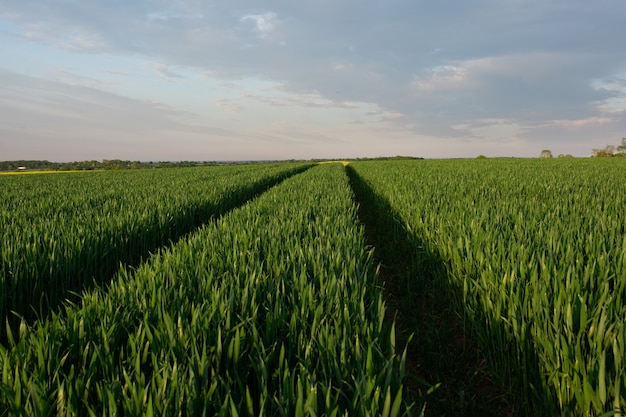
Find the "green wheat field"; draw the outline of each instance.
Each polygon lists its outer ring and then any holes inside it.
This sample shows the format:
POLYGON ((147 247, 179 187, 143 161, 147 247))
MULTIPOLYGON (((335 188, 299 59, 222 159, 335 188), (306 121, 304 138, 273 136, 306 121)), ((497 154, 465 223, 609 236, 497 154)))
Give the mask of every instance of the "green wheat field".
POLYGON ((568 159, 374 160, 320 164, 289 162, 222 165, 186 168, 0 176, 0 416, 350 416, 471 415, 460 398, 441 400, 436 394, 447 383, 419 373, 427 360, 410 352, 438 350, 423 319, 411 320, 412 311, 421 310, 420 293, 431 291, 430 303, 448 308, 475 344, 492 379, 510 399, 511 415, 609 416, 626 414, 626 165, 622 158, 568 159), (394 289, 403 296, 391 311, 386 293, 394 289), (382 269, 394 274, 393 286, 383 278, 382 269))

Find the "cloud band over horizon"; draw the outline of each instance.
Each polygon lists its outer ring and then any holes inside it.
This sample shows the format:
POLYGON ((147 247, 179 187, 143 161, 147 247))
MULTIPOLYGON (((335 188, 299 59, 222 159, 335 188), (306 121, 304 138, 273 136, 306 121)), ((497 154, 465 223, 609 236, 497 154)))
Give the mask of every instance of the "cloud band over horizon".
POLYGON ((290 159, 407 155, 429 157, 538 156, 542 149, 581 156, 607 144, 617 144, 626 134, 626 50, 622 47, 626 34, 626 3, 617 0, 541 2, 537 0, 499 2, 494 0, 433 2, 398 0, 383 3, 371 1, 323 1, 304 5, 279 1, 222 3, 191 1, 49 1, 26 0, 4 4, 0 12, 0 82, 0 159, 44 159, 61 161, 91 159, 183 160, 290 159))

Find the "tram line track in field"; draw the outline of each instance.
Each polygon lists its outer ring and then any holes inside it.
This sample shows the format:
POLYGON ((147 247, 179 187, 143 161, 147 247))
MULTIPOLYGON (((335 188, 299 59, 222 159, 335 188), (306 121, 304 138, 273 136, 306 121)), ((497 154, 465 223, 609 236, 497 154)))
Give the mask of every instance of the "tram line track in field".
POLYGON ((507 387, 500 386, 494 379, 479 348, 464 325, 462 315, 445 302, 445 289, 427 272, 428 266, 436 268, 440 261, 425 253, 415 253, 409 233, 400 223, 391 205, 382 197, 377 195, 350 165, 345 166, 359 209, 359 217, 365 229, 367 242, 374 248, 374 258, 379 265, 378 272, 390 318, 395 320, 398 331, 399 347, 407 343, 407 367, 408 373, 406 382, 409 393, 420 403, 425 415, 508 416, 522 415, 507 387))
MULTIPOLYGON (((37 301, 36 289, 33 295, 34 302, 17 302, 5 304, 0 313, 14 332, 23 320, 30 324, 37 320, 44 319, 60 309, 62 305, 69 303, 76 304, 81 302, 81 293, 99 285, 106 285, 117 273, 121 267, 134 269, 156 252, 173 245, 209 223, 246 204, 291 177, 300 174, 315 165, 311 164, 288 171, 262 178, 235 191, 233 195, 223 201, 207 202, 202 206, 190 207, 176 214, 171 220, 172 226, 168 229, 164 238, 145 247, 139 252, 131 250, 135 243, 145 241, 144 236, 153 234, 162 225, 152 224, 149 228, 124 237, 124 241, 117 246, 110 248, 112 255, 99 260, 99 266, 93 269, 91 265, 85 265, 80 261, 81 253, 75 253, 71 256, 56 260, 56 262, 75 264, 76 268, 66 273, 77 276, 83 276, 86 270, 94 270, 87 279, 77 279, 55 296, 51 296, 47 293, 42 293, 37 301), (200 217, 197 213, 203 213, 200 217), (75 262, 73 257, 78 258, 75 262)), ((3 325, 0 331, 0 343, 6 343, 6 329, 3 325)), ((85 249, 89 250, 90 240, 85 240, 85 249)), ((43 287, 50 287, 47 283, 43 287)))

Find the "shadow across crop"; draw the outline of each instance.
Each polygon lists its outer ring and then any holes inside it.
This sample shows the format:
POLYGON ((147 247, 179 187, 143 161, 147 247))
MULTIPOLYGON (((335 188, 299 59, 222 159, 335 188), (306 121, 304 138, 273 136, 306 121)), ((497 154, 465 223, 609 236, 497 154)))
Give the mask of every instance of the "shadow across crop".
MULTIPOLYGON (((449 283, 445 264, 437 252, 407 228, 397 213, 385 198, 377 194, 352 166, 348 165, 346 169, 359 209, 359 215, 365 227, 369 243, 374 247, 376 260, 380 263, 379 275, 386 292, 386 302, 406 340, 413 334, 408 347, 407 370, 413 383, 409 386, 416 400, 423 403, 426 416, 498 416, 529 415, 530 409, 506 381, 495 378, 479 345, 475 330, 484 325, 479 322, 470 323, 456 301, 462 299, 460 292, 449 283)), ((486 332, 491 335, 496 328, 486 332)), ((513 350, 520 348, 513 345, 513 350)))

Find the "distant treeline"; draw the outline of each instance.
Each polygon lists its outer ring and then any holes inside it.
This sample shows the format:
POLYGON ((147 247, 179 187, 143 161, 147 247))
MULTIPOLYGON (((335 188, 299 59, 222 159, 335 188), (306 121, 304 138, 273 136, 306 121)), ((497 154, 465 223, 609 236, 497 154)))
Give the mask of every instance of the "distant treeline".
MULTIPOLYGON (((115 170, 138 169, 161 168, 186 167, 214 165, 229 163, 275 162, 279 161, 232 161, 228 162, 208 161, 180 161, 174 162, 170 161, 148 162, 113 159, 99 161, 93 160, 85 161, 63 162, 52 162, 45 160, 26 160, 0 161, 0 171, 35 170, 51 170, 56 171, 79 170, 115 170)), ((393 156, 391 157, 363 158, 351 158, 345 159, 354 161, 359 160, 368 160, 375 159, 380 160, 411 159, 425 159, 420 157, 406 156, 393 156)), ((314 159, 309 162, 314 162, 327 161, 327 159, 314 159)), ((300 160, 292 160, 282 162, 303 162, 300 160)))
POLYGON ((423 160, 423 157, 409 156, 405 156, 400 155, 396 156, 371 157, 344 158, 324 159, 311 159, 310 162, 317 162, 336 161, 340 160, 351 161, 355 161, 378 160, 423 160))
POLYGON ((380 157, 370 158, 366 157, 360 158, 354 158, 353 160, 357 161, 370 160, 421 160, 425 159, 422 157, 410 156, 396 155, 398 156, 380 157))
POLYGON ((215 165, 219 162, 211 162, 183 161, 173 162, 169 161, 149 162, 145 162, 115 159, 113 160, 106 160, 98 161, 94 160, 86 161, 62 162, 52 162, 45 160, 30 160, 0 161, 0 171, 33 170, 53 170, 57 171, 72 170, 108 170, 142 169, 155 168, 185 167, 211 165, 215 165))

